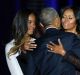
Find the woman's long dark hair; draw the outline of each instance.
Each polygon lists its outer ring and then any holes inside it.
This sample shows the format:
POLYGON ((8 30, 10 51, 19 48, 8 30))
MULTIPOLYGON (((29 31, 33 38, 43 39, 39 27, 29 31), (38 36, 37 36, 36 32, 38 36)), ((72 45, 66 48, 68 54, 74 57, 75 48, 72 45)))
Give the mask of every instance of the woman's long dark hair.
POLYGON ((16 15, 13 21, 13 38, 15 39, 15 43, 14 43, 15 45, 16 46, 12 47, 8 53, 8 58, 10 55, 14 55, 24 43, 26 39, 27 40, 31 39, 31 37, 37 37, 41 35, 39 34, 41 34, 39 29, 40 29, 38 16, 36 12, 33 10, 27 9, 29 10, 20 10, 16 15), (28 29, 28 19, 31 14, 33 14, 34 15, 36 19, 36 24, 35 22, 36 27, 34 31, 33 35, 30 36, 29 34, 26 34, 28 29), (38 35, 37 36, 37 34, 38 34, 38 35))
POLYGON ((16 41, 15 44, 19 44, 21 39, 22 39, 26 32, 27 32, 28 28, 27 24, 28 18, 30 14, 34 14, 36 18, 36 28, 33 35, 31 36, 36 36, 37 37, 35 34, 40 31, 39 28, 40 30, 39 26, 39 22, 38 13, 37 15, 36 11, 28 9, 26 10, 20 10, 16 15, 14 18, 13 23, 13 25, 12 30, 13 28, 13 34, 12 32, 13 36, 13 37, 15 40, 16 41))

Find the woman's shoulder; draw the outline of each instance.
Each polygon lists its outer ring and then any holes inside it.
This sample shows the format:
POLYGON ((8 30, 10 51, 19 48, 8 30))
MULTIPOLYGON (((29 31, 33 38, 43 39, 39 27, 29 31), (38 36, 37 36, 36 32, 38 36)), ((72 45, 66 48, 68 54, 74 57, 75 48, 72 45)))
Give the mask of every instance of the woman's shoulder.
POLYGON ((10 48, 16 45, 14 45, 15 40, 14 39, 12 40, 8 43, 5 45, 5 51, 8 52, 9 52, 10 48))
MULTIPOLYGON (((14 39, 12 40, 8 43, 6 44, 5 49, 5 55, 7 55, 7 54, 10 50, 11 48, 15 46, 14 42, 16 41, 14 39)), ((10 58, 13 58, 18 56, 19 54, 19 52, 18 52, 15 54, 10 56, 10 58)))

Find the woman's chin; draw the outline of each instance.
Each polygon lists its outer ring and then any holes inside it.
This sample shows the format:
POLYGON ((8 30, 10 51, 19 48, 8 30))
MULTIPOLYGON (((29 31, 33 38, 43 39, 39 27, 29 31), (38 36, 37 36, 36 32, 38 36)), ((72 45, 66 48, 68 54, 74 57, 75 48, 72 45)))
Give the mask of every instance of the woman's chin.
POLYGON ((30 32, 28 34, 30 35, 34 34, 30 32))

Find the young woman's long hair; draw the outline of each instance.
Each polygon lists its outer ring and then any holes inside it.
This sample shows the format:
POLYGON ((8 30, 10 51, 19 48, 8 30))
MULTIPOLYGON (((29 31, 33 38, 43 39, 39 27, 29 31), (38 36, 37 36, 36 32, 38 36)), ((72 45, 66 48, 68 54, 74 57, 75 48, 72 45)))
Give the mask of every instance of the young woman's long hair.
POLYGON ((13 31, 12 35, 13 33, 13 38, 15 39, 15 43, 14 41, 15 46, 12 48, 11 49, 8 54, 8 55, 12 55, 16 53, 19 49, 18 49, 24 42, 26 37, 27 39, 28 35, 27 34, 27 38, 25 35, 28 29, 28 24, 27 26, 29 16, 30 14, 34 14, 36 18, 36 27, 34 31, 33 35, 30 36, 35 37, 33 36, 37 37, 40 36, 41 32, 39 26, 40 28, 39 23, 39 19, 37 13, 33 10, 27 9, 29 10, 21 10, 18 12, 17 12, 16 16, 15 16, 12 24, 13 26, 12 27, 13 31), (38 31, 38 29, 39 29, 39 30, 38 31), (39 32, 40 32, 40 33, 39 34, 39 32), (37 36, 37 34, 38 34, 38 35, 37 36))

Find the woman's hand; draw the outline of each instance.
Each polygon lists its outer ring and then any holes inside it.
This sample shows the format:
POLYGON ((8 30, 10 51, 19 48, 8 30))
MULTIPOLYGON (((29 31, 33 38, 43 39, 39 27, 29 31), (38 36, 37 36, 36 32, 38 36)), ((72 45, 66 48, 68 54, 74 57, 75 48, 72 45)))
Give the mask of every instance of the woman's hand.
POLYGON ((51 52, 62 55, 63 57, 65 55, 66 51, 65 51, 63 46, 59 38, 58 41, 59 45, 55 44, 52 42, 50 42, 47 46, 47 47, 49 50, 51 52))
POLYGON ((37 44, 35 44, 35 41, 30 39, 30 40, 24 42, 24 43, 21 48, 22 51, 33 51, 33 49, 37 47, 37 44))

